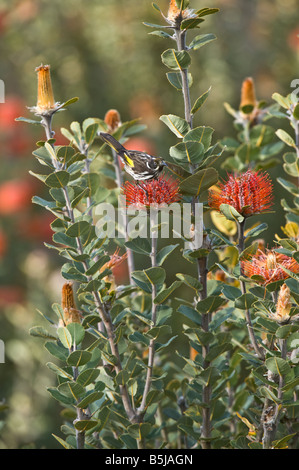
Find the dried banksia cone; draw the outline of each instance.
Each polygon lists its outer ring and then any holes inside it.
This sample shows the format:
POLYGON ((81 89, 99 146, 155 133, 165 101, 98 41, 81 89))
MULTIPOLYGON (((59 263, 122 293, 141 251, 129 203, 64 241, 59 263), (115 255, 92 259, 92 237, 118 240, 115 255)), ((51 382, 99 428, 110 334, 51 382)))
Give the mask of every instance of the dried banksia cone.
POLYGON ((290 290, 286 284, 283 284, 280 289, 277 303, 276 308, 276 313, 274 317, 279 323, 286 322, 290 319, 290 311, 292 306, 290 300, 290 290))
POLYGON ((243 81, 241 91, 241 95, 240 108, 249 107, 247 106, 254 108, 257 104, 256 96, 255 91, 255 87, 253 79, 250 76, 243 81))
POLYGON ((111 132, 115 131, 121 124, 121 120, 119 112, 115 109, 110 109, 106 114, 104 120, 108 127, 111 132))
POLYGON ((62 303, 61 303, 64 314, 64 321, 65 325, 66 325, 70 323, 80 323, 80 316, 79 312, 76 307, 75 300, 74 302, 73 286, 71 282, 68 282, 63 285, 62 290, 62 303))

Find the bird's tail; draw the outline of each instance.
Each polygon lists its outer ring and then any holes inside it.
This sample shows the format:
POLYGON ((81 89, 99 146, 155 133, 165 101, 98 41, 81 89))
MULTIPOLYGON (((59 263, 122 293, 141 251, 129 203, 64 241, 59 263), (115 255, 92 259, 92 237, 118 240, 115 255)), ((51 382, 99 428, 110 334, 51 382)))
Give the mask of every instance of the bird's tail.
POLYGON ((102 132, 101 131, 100 136, 104 142, 108 144, 112 149, 114 149, 117 154, 121 154, 121 155, 126 152, 126 150, 114 137, 107 133, 102 132))

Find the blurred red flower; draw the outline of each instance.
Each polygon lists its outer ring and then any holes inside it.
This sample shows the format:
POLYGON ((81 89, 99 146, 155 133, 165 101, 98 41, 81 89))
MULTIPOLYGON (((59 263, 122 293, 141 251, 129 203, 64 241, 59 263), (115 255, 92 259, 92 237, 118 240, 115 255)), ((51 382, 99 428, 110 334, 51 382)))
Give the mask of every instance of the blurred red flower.
POLYGON ((209 191, 209 206, 213 209, 220 211, 221 204, 227 204, 233 207, 241 214, 245 217, 265 212, 270 209, 273 203, 273 194, 272 196, 273 187, 268 175, 266 172, 264 172, 248 170, 248 171, 238 176, 234 175, 230 175, 227 181, 219 184, 219 188, 209 191))
POLYGON ((0 215, 9 215, 16 212, 20 211, 27 207, 31 204, 31 199, 34 193, 35 189, 35 185, 28 181, 19 179, 13 179, 15 180, 6 181, 0 185, 0 215))
POLYGON ((129 150, 135 150, 143 152, 145 152, 151 155, 155 155, 156 151, 154 144, 149 140, 144 138, 138 137, 132 137, 126 142, 125 147, 129 150))
POLYGON ((0 131, 4 130, 6 131, 14 127, 19 126, 18 122, 15 121, 16 118, 22 116, 26 108, 23 102, 19 97, 13 96, 5 96, 5 102, 0 104, 0 131))
POLYGON ((7 285, 5 286, 0 286, 0 307, 3 307, 9 304, 21 303, 24 299, 24 294, 23 290, 19 287, 14 285, 7 285))
POLYGON ((7 247, 7 239, 5 234, 1 229, 0 231, 0 257, 1 257, 5 254, 7 247))
POLYGON ((37 240, 41 240, 47 242, 51 241, 53 234, 50 224, 55 220, 55 216, 48 212, 36 214, 28 213, 22 215, 24 216, 18 221, 18 232, 20 236, 32 241, 37 240))

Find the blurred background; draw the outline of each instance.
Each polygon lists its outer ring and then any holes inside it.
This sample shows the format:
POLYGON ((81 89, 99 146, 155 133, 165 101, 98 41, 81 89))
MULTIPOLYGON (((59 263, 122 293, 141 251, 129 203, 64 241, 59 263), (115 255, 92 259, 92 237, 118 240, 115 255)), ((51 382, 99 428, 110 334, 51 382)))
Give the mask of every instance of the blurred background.
MULTIPOLYGON (((59 447, 51 434, 59 434, 61 407, 49 397, 46 387, 54 385, 55 377, 44 364, 51 359, 41 341, 30 337, 28 332, 31 325, 43 322, 36 309, 46 313, 53 302, 59 302, 62 281, 60 274, 61 259, 57 259, 42 243, 51 239, 49 223, 53 220, 51 214, 31 204, 32 195, 43 193, 43 188, 27 171, 39 168, 31 154, 36 142, 44 138, 42 128, 15 121, 18 116, 32 117, 26 107, 36 105, 36 80, 35 67, 50 63, 55 99, 62 102, 75 96, 80 98, 78 102, 56 116, 54 124, 58 144, 66 143, 59 129, 67 126, 74 120, 82 121, 87 117, 103 117, 109 108, 118 108, 123 121, 139 118, 148 128, 130 141, 130 147, 163 155, 176 141, 174 137, 159 119, 160 114, 183 114, 181 95, 171 86, 166 78, 167 69, 161 64, 160 55, 166 49, 174 45, 168 41, 148 34, 151 30, 144 26, 143 22, 161 23, 161 16, 151 7, 151 0, 50 0, 0 0, 0 78, 5 82, 5 102, 0 104, 0 337, 5 342, 5 364, 0 364, 0 401, 5 409, 0 412, 0 448, 44 447, 49 448, 59 447)), ((196 116, 195 125, 208 125, 215 129, 215 141, 229 135, 235 137, 232 120, 223 107, 225 101, 238 109, 242 82, 248 75, 255 79, 257 98, 271 104, 271 94, 276 91, 284 95, 291 93, 290 82, 299 76, 299 0, 192 0, 190 6, 196 9, 204 7, 219 7, 220 13, 207 18, 198 34, 215 33, 218 39, 192 55, 191 71, 194 79, 191 94, 193 101, 212 85, 212 90, 207 102, 196 116)), ((277 188, 275 200, 277 213, 275 224, 271 224, 271 236, 284 222, 278 199, 285 197, 281 188, 277 188)), ((168 6, 168 0, 158 0, 158 4, 166 14, 168 6)), ((275 168, 269 172, 274 179, 279 169, 275 168)))

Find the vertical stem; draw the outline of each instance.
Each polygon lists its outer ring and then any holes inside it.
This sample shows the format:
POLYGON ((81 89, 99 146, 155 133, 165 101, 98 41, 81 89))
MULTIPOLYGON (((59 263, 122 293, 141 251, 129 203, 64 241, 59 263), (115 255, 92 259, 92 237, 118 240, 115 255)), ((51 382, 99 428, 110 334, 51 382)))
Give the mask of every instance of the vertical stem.
MULTIPOLYGON (((201 445, 203 449, 211 449, 211 444, 209 440, 211 437, 211 432, 212 428, 211 423, 211 410, 210 406, 211 394, 212 390, 210 385, 208 385, 203 387, 202 403, 203 401, 204 405, 202 408, 202 438, 201 445)), ((207 257, 204 257, 197 260, 198 264, 200 282, 202 283, 202 289, 200 295, 201 300, 204 300, 207 296, 207 257)), ((211 365, 206 359, 209 352, 209 344, 207 344, 202 346, 203 368, 206 369, 211 365)), ((211 318, 209 314, 202 314, 202 327, 203 331, 208 332, 211 318)))
MULTIPOLYGON (((245 309, 245 315, 248 332, 250 340, 255 352, 260 359, 264 359, 264 354, 262 350, 259 346, 255 335, 252 323, 251 315, 249 309, 245 309)), ((238 247, 239 255, 244 251, 245 243, 245 238, 244 234, 245 224, 246 218, 242 222, 238 222, 238 247)), ((246 286, 245 282, 241 280, 240 283, 242 295, 246 293, 246 286)))
MULTIPOLYGON (((119 162, 118 156, 116 152, 112 149, 112 155, 113 157, 116 176, 116 182, 119 189, 123 186, 123 177, 119 162)), ((131 282, 131 275, 135 268, 134 256, 132 250, 126 247, 129 276, 131 282)), ((129 239, 127 231, 127 227, 128 221, 127 215, 122 216, 122 225, 125 229, 125 240, 128 241, 129 239)))
MULTIPOLYGON (((274 440, 279 422, 280 415, 281 411, 281 404, 275 404, 277 406, 271 405, 264 411, 263 422, 264 435, 262 440, 263 444, 263 449, 267 449, 271 448, 273 440, 274 440)), ((278 390, 277 396, 279 401, 282 402, 283 394, 284 379, 282 373, 279 375, 278 390)), ((279 341, 281 357, 282 359, 286 360, 287 354, 286 339, 280 339, 279 341)))
MULTIPOLYGON (((149 344, 147 372, 145 384, 141 404, 137 411, 138 411, 138 415, 142 415, 144 413, 146 405, 146 399, 151 386, 151 382, 152 378, 154 362, 155 346, 155 340, 151 339, 149 344)), ((151 266, 156 268, 157 264, 156 256, 157 258, 157 231, 151 231, 151 252, 150 256, 151 260, 151 266)), ((157 294, 157 288, 155 284, 152 284, 152 324, 151 328, 155 327, 156 324, 157 306, 154 301, 157 294)), ((155 211, 151 211, 150 220, 150 226, 152 230, 156 222, 155 211)))
MULTIPOLYGON (((189 88, 188 81, 188 69, 181 69, 180 74, 181 72, 182 84, 182 90, 184 101, 185 114, 185 118, 192 129, 192 123, 191 104, 189 88)), ((180 29, 176 29, 175 32, 178 51, 186 50, 186 31, 181 31, 180 29)))
MULTIPOLYGON (((85 433, 84 431, 80 431, 76 429, 76 441, 77 449, 84 449, 85 441, 85 433)), ((76 407, 77 419, 77 421, 80 421, 84 419, 84 413, 82 409, 78 407, 76 407)), ((73 377, 74 381, 76 381, 78 376, 78 367, 74 366, 73 368, 72 366, 73 373, 73 377)), ((70 350, 70 352, 72 352, 76 350, 76 345, 74 345, 70 350)))

